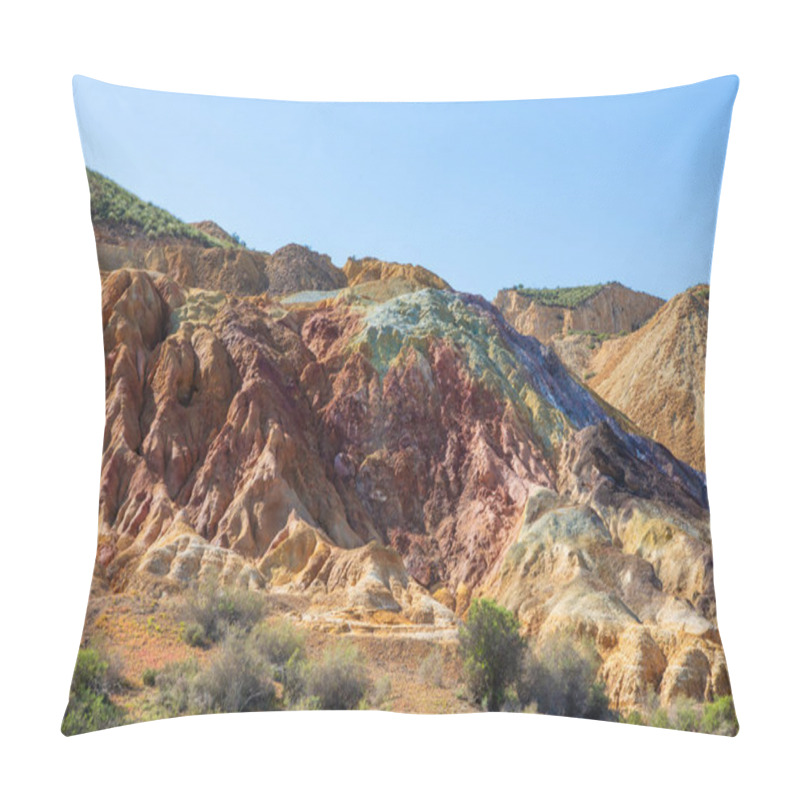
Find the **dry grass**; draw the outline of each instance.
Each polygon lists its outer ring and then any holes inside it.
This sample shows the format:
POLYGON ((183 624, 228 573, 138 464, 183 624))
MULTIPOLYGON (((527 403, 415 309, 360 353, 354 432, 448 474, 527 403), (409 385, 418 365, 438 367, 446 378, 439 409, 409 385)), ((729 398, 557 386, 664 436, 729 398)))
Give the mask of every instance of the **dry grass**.
MULTIPOLYGON (((358 648, 363 655, 370 683, 382 687, 377 708, 404 713, 460 713, 477 711, 465 698, 460 681, 460 662, 455 641, 441 642, 402 635, 403 624, 394 618, 391 632, 352 634, 319 630, 312 627, 304 627, 306 655, 311 662, 319 660, 330 646, 344 640, 358 648), (441 652, 441 685, 424 682, 420 666, 436 652, 441 652)), ((110 652, 116 656, 128 689, 112 699, 126 709, 131 720, 150 719, 158 697, 158 690, 143 683, 142 676, 146 669, 161 670, 168 664, 196 660, 200 668, 207 666, 219 648, 217 644, 205 650, 190 647, 182 639, 182 627, 175 615, 174 604, 125 595, 107 596, 95 599, 85 634, 86 638, 100 638, 110 652)), ((270 618, 273 622, 285 619, 285 614, 274 614, 281 607, 275 607, 270 618)))

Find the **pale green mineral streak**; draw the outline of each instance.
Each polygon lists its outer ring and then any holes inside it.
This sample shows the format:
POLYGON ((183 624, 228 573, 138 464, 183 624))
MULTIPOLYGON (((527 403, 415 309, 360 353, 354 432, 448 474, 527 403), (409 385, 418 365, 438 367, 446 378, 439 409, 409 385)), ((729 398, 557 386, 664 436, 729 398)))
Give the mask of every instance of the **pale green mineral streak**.
POLYGON ((508 349, 491 319, 477 311, 452 292, 446 290, 427 289, 401 296, 366 309, 363 327, 350 343, 350 349, 362 351, 383 379, 406 348, 412 347, 427 359, 429 342, 436 339, 449 341, 460 354, 471 374, 495 393, 511 402, 520 418, 527 421, 547 453, 551 455, 554 444, 566 437, 573 428, 566 416, 543 399, 532 387, 524 370, 519 368, 517 359, 508 349))
POLYGON ((183 322, 188 322, 194 324, 200 324, 209 325, 213 319, 226 302, 226 296, 223 292, 211 291, 200 289, 188 289, 185 303, 179 307, 172 310, 170 317, 169 333, 175 333, 183 322))

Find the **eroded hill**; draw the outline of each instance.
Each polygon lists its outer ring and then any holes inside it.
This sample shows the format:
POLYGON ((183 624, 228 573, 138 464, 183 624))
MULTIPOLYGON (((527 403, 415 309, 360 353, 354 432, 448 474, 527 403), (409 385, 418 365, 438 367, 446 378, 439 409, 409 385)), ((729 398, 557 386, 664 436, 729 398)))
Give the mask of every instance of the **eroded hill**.
POLYGON ((556 290, 505 289, 499 292, 494 302, 511 324, 523 334, 535 337, 545 344, 551 343, 553 339, 582 331, 591 331, 596 333, 615 334, 636 330, 660 308, 664 301, 656 297, 629 289, 615 282, 593 286, 556 290))
POLYGON ((704 388, 709 295, 708 286, 697 286, 671 299, 639 330, 626 337, 604 343, 594 351, 588 367, 592 374, 587 383, 605 399, 621 410, 648 435, 664 444, 678 457, 700 470, 705 471, 704 439, 704 388))
MULTIPOLYGON (((353 631, 356 625, 386 635, 452 638, 471 597, 492 596, 512 610, 530 638, 557 631, 592 639, 602 660, 601 673, 615 707, 629 708, 658 695, 666 704, 683 695, 699 702, 731 693, 717 626, 705 477, 634 427, 565 368, 553 349, 518 331, 485 299, 455 291, 427 269, 369 259, 353 260, 337 273, 326 257, 293 245, 278 252, 283 292, 271 292, 267 256, 240 248, 118 237, 113 251, 100 251, 107 233, 98 229, 102 281, 107 413, 102 465, 97 591, 152 596, 181 592, 205 574, 280 598, 302 611, 302 624, 314 629, 353 631)), ((611 315, 622 326, 638 316, 611 315)), ((603 289, 608 304, 620 289, 603 289)))

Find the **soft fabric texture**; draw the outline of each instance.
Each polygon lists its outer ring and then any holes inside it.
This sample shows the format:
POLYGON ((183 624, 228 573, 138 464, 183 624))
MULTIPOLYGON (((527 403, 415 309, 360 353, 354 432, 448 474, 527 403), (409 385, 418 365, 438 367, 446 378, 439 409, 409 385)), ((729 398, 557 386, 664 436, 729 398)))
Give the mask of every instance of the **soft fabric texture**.
POLYGON ((308 708, 374 708, 410 712, 529 711, 730 735, 738 729, 716 616, 703 431, 710 264, 728 130, 739 79, 730 76, 674 89, 612 97, 453 104, 290 103, 148 92, 76 77, 74 86, 101 277, 106 393, 97 557, 87 618, 62 730, 69 735, 143 720, 200 713, 308 708))

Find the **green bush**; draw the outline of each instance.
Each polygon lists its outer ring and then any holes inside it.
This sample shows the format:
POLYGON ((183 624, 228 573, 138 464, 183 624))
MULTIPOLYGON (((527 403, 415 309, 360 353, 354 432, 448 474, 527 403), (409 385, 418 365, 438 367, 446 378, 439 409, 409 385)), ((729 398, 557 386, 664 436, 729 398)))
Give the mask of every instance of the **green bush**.
POLYGON ((205 634, 205 630, 202 624, 195 622, 185 626, 183 630, 183 640, 192 647, 205 647, 208 643, 205 634))
POLYGON ((296 651, 288 660, 283 670, 283 681, 284 697, 293 707, 298 708, 302 707, 305 692, 306 682, 309 666, 301 651, 296 651))
POLYGON ((392 686, 391 679, 386 675, 382 675, 376 682, 372 690, 370 699, 372 706, 379 708, 385 704, 390 698, 392 690, 392 686))
POLYGON ((202 646, 206 643, 220 641, 232 627, 249 632, 266 614, 266 600, 262 594, 242 588, 219 585, 218 576, 213 574, 207 576, 184 595, 181 612, 186 624, 184 635, 185 640, 194 646, 202 646))
POLYGON ((517 683, 517 694, 523 707, 535 702, 538 712, 543 714, 596 719, 612 719, 603 685, 596 681, 599 660, 592 644, 586 640, 576 645, 567 635, 554 635, 542 642, 535 652, 527 653, 517 683))
POLYGON ((642 726, 647 724, 645 719, 641 713, 637 710, 634 710, 619 720, 625 724, 628 724, 642 726))
POLYGON ((734 736, 738 733, 739 726, 731 696, 727 695, 719 698, 703 707, 702 715, 700 723, 700 730, 705 733, 734 736))
POLYGON ((95 648, 82 648, 79 652, 71 685, 68 705, 62 724, 62 734, 69 736, 91 731, 99 730, 123 724, 125 717, 124 712, 112 702, 109 695, 119 682, 119 678, 110 667, 109 660, 95 648))
POLYGON ((270 663, 282 669, 297 652, 302 659, 305 654, 305 636, 291 622, 285 619, 275 621, 265 621, 258 624, 253 630, 251 634, 253 645, 260 654, 270 663))
POLYGON ((152 668, 148 668, 143 671, 142 677, 142 681, 145 686, 154 687, 156 682, 157 671, 152 668))
POLYGON ((658 708, 650 718, 649 722, 650 726, 658 728, 670 728, 671 726, 669 715, 666 709, 662 708, 658 708))
POLYGON ((686 731, 698 731, 700 721, 698 711, 692 702, 687 698, 681 698, 675 704, 673 708, 673 717, 671 727, 677 730, 686 731))
POLYGON ((444 662, 441 650, 437 647, 421 662, 418 671, 418 678, 423 684, 442 687, 444 682, 444 662))
POLYGON ((498 711, 502 706, 507 689, 518 679, 525 644, 519 633, 519 624, 511 612, 489 599, 480 599, 472 601, 466 622, 459 630, 459 645, 463 663, 464 675, 468 690, 475 701, 485 705, 488 711, 498 711))
POLYGON ((244 634, 238 631, 231 631, 221 643, 207 665, 201 669, 194 659, 166 665, 156 676, 155 682, 159 692, 158 704, 168 717, 186 714, 217 713, 268 710, 276 708, 276 693, 272 678, 272 666, 263 657, 244 634))
POLYGON ((101 222, 124 228, 128 235, 143 235, 152 239, 167 237, 187 239, 200 246, 211 247, 231 247, 229 243, 214 238, 183 222, 168 212, 150 203, 146 202, 108 178, 92 170, 86 170, 90 189, 91 215, 94 223, 101 222))
POLYGON ((520 285, 514 288, 518 293, 530 298, 541 305, 574 308, 597 294, 607 283, 574 287, 540 288, 541 289, 524 288, 520 285))
POLYGON ((701 705, 685 697, 680 697, 668 707, 658 706, 656 698, 644 712, 636 710, 630 712, 622 721, 632 724, 648 725, 652 727, 694 732, 698 731, 711 734, 735 736, 738 731, 738 724, 731 696, 723 696, 712 702, 701 705))
POLYGON ((271 710, 276 706, 275 688, 271 678, 271 665, 256 651, 251 642, 238 632, 232 632, 227 635, 218 652, 203 671, 198 674, 193 683, 193 699, 198 713, 229 713, 271 710))
POLYGON ((328 648, 319 662, 308 665, 299 675, 304 699, 315 698, 319 708, 329 710, 357 709, 371 687, 363 657, 356 647, 346 642, 341 642, 328 648))
POLYGON ((194 681, 199 672, 198 663, 193 659, 181 662, 173 662, 166 665, 158 672, 154 683, 159 691, 159 704, 168 716, 177 716, 187 713, 194 713, 194 681))

